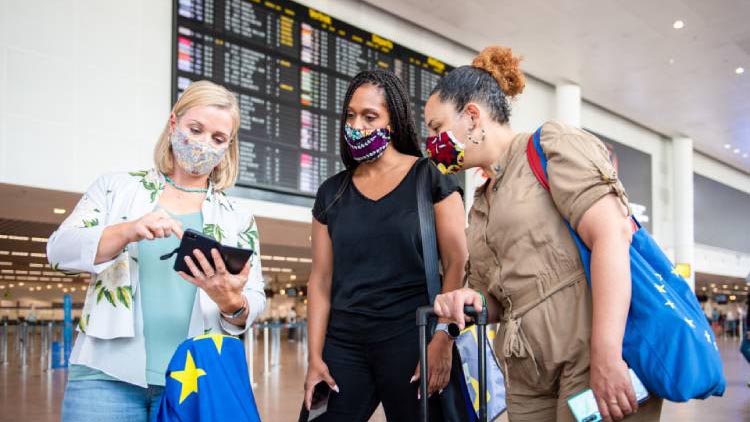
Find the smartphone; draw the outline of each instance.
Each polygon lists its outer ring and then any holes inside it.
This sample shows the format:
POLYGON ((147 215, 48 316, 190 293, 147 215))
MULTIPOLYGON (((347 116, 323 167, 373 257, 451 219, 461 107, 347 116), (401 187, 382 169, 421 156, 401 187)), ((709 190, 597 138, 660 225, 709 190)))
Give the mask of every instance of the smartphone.
MULTIPOLYGON (((577 422, 598 422, 602 420, 592 389, 587 389, 568 398, 568 405, 572 412, 577 422)), ((649 398, 649 394, 642 382, 630 368, 629 371, 637 402, 640 404, 644 402, 649 398)))
POLYGON ((326 412, 331 390, 327 383, 320 381, 315 387, 313 393, 310 410, 308 411, 303 401, 301 413, 299 418, 299 422, 307 422, 312 421, 326 412))
MULTIPOLYGON (((229 246, 222 245, 216 240, 193 229, 189 229, 184 232, 180 245, 177 250, 177 256, 173 267, 175 271, 181 271, 191 276, 193 275, 189 268, 185 262, 184 257, 189 256, 198 264, 193 256, 193 252, 196 248, 201 251, 213 268, 213 259, 211 253, 211 249, 217 249, 221 256, 228 271, 232 274, 236 274, 240 273, 254 252, 253 250, 237 248, 229 246)), ((172 256, 170 254, 160 257, 163 259, 167 259, 172 256)))

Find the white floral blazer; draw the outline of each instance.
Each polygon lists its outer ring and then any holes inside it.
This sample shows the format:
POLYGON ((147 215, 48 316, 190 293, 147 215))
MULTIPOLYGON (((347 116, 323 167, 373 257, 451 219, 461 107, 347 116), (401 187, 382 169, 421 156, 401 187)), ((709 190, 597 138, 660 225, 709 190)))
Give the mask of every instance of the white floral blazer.
MULTIPOLYGON (((88 366, 123 381, 146 387, 146 358, 139 290, 138 249, 137 243, 131 243, 113 260, 95 265, 97 248, 104 229, 109 225, 135 220, 155 209, 166 184, 163 175, 154 169, 146 171, 107 174, 98 178, 83 196, 72 213, 48 240, 47 253, 51 266, 60 272, 88 272, 92 274, 70 362, 88 366)), ((266 300, 261 268, 258 232, 253 214, 210 187, 202 208, 204 225, 203 231, 223 244, 253 249, 252 268, 244 292, 249 304, 249 313, 245 327, 234 326, 221 318, 218 307, 203 290, 198 288, 190 322, 188 338, 209 332, 224 332, 234 335, 243 333, 264 309, 266 300)))

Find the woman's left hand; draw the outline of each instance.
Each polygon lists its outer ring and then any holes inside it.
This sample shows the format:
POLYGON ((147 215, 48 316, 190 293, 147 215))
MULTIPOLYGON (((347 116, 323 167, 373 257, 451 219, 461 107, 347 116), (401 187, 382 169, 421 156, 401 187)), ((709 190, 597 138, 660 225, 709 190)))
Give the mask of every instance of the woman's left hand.
POLYGON ((590 371, 590 385, 596 399, 603 421, 619 421, 638 410, 638 406, 627 365, 622 358, 614 356, 598 358, 596 355, 592 355, 590 371))
MULTIPOLYGON (((449 383, 452 364, 452 359, 453 341, 445 333, 437 332, 428 345, 428 397, 437 392, 441 392, 449 383)), ((411 380, 412 384, 420 379, 420 368, 418 364, 414 375, 411 380)))
POLYGON ((200 250, 196 249, 192 252, 195 259, 189 256, 185 256, 185 261, 192 273, 193 277, 183 272, 177 272, 181 277, 206 292, 211 299, 216 303, 222 312, 231 313, 242 307, 244 303, 242 292, 248 278, 250 270, 250 262, 247 263, 239 274, 234 275, 228 272, 221 256, 216 249, 212 249, 213 267, 200 250), (199 266, 195 264, 197 259, 199 266))

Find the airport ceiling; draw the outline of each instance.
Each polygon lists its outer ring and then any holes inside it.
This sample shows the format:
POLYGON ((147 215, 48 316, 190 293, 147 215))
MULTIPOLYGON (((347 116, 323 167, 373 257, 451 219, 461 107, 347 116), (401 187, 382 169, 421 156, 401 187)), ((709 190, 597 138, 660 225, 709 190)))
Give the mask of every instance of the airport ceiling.
MULTIPOLYGON (((693 138, 696 150, 750 174, 750 6, 750 0, 666 0, 657 2, 645 0, 568 0, 560 1, 530 0, 520 1, 477 0, 462 2, 450 0, 364 0, 372 5, 408 20, 474 50, 493 44, 507 45, 524 57, 522 68, 531 75, 552 84, 568 81, 580 84, 585 99, 667 136, 685 136, 693 138)), ((428 52, 439 58, 439 52, 428 52)))

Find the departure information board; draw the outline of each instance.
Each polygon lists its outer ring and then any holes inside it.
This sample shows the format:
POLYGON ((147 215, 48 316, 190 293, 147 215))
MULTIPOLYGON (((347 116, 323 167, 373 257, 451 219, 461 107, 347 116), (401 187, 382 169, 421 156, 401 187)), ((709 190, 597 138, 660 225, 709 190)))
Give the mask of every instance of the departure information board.
POLYGON ((320 183, 343 168, 339 155, 338 126, 348 82, 361 70, 380 68, 395 72, 407 87, 422 136, 427 135, 423 119, 424 105, 434 85, 451 68, 440 61, 398 45, 383 37, 359 29, 318 11, 287 0, 174 0, 173 66, 172 87, 174 101, 193 80, 210 80, 225 86, 237 95, 241 110, 239 186, 310 196, 314 195, 320 183))

